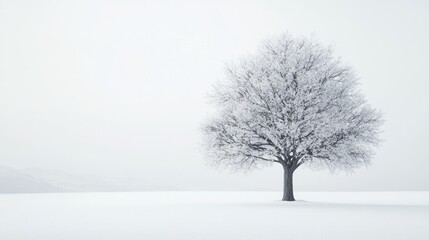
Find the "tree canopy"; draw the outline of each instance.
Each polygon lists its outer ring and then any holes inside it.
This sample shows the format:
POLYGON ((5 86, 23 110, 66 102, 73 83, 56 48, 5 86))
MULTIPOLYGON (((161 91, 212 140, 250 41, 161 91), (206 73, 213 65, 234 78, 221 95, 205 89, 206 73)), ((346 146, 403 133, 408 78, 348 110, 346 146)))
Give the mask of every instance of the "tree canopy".
POLYGON ((288 168, 294 170, 303 164, 325 167, 332 170, 341 169, 350 170, 369 163, 374 147, 379 141, 379 129, 382 122, 380 113, 369 105, 358 88, 358 79, 351 67, 343 63, 340 58, 335 57, 333 50, 311 39, 303 38, 294 38, 289 35, 283 35, 263 42, 257 53, 227 66, 225 79, 217 83, 210 97, 217 112, 203 127, 207 156, 214 165, 246 170, 272 163, 279 163, 288 168))

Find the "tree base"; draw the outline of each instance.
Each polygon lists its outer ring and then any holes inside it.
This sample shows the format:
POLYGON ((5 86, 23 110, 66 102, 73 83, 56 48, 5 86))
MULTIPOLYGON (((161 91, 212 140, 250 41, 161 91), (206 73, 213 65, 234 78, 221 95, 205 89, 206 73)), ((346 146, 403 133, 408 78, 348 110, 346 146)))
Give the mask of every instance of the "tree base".
POLYGON ((282 201, 295 201, 295 199, 292 195, 292 197, 284 197, 283 196, 282 201))

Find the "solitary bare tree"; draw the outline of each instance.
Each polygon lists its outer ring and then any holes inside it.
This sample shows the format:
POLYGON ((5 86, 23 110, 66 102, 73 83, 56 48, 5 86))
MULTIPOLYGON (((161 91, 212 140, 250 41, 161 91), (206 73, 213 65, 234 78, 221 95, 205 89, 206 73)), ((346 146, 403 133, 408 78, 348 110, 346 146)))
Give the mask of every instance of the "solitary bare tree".
POLYGON ((334 57, 332 50, 311 39, 301 38, 293 38, 287 34, 264 42, 257 54, 228 66, 225 80, 218 83, 210 97, 217 108, 216 115, 205 124, 203 128, 206 152, 211 162, 216 166, 229 167, 235 169, 249 170, 274 163, 280 164, 284 170, 283 201, 294 201, 293 186, 293 172, 302 165, 315 165, 335 170, 350 170, 368 164, 373 153, 373 148, 379 141, 379 128, 382 122, 380 113, 369 106, 357 87, 357 78, 350 67, 342 63, 339 58, 334 57))

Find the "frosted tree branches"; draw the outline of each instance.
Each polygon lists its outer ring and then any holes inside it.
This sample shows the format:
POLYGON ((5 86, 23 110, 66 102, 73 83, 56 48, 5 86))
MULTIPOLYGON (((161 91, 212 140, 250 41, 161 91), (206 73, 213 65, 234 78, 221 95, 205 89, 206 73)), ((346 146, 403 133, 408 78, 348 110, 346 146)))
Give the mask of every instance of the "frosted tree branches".
POLYGON ((339 169, 349 170, 369 163, 374 147, 379 141, 378 135, 381 122, 381 114, 369 106, 357 87, 357 78, 350 67, 341 63, 340 59, 333 56, 332 50, 323 46, 317 42, 305 38, 295 39, 288 35, 283 35, 265 42, 256 54, 227 67, 225 80, 216 85, 211 97, 217 110, 216 115, 203 128, 205 139, 206 153, 214 165, 246 170, 275 162, 293 171, 302 164, 326 167, 332 170, 339 169))

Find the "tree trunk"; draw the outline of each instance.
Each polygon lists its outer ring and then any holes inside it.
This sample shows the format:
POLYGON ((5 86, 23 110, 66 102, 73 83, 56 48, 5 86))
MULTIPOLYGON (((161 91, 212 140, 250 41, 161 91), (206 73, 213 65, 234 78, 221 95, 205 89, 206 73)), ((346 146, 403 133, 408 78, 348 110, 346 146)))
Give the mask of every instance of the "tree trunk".
POLYGON ((292 168, 287 166, 284 166, 284 181, 283 196, 282 201, 295 201, 293 190, 293 172, 294 172, 292 168))

